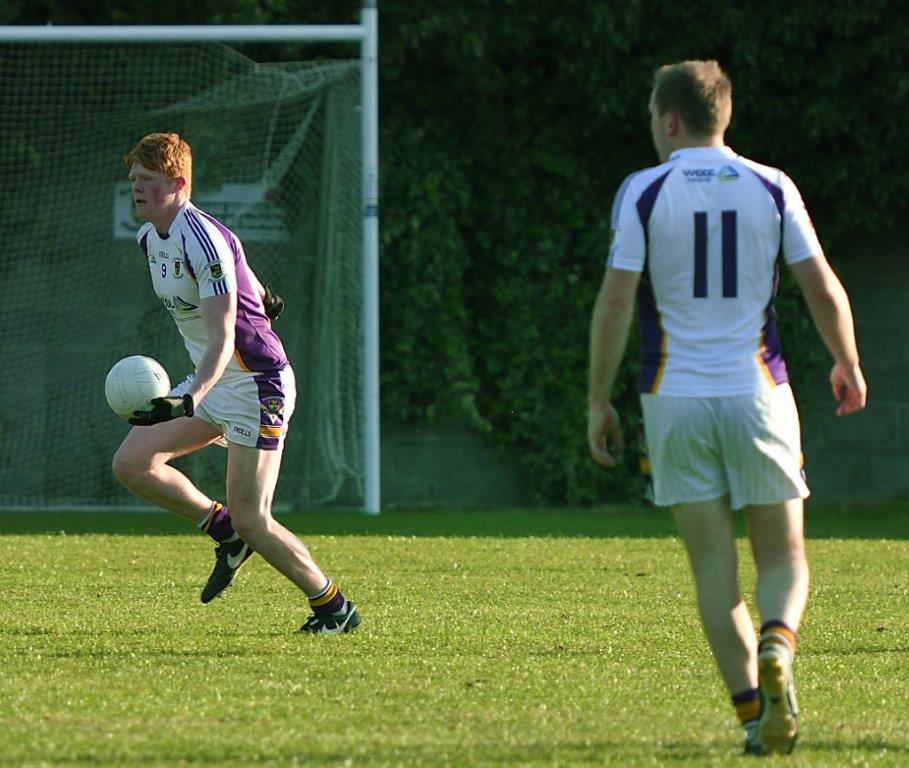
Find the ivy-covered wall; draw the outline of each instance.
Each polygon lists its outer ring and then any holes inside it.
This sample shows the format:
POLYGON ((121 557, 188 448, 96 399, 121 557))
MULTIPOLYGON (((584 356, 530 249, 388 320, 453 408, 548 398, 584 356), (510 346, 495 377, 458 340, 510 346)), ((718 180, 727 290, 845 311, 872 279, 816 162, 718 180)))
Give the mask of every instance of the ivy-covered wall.
MULTIPOLYGON (((655 67, 686 58, 717 58, 732 77, 735 108, 727 142, 739 153, 785 169, 799 186, 834 265, 844 257, 843 238, 887 227, 909 190, 909 172, 904 161, 909 110, 908 29, 904 2, 881 0, 836 4, 818 1, 748 3, 556 0, 461 0, 443 3, 380 0, 380 39, 382 291, 382 410, 384 425, 458 420, 473 426, 518 455, 540 501, 577 503, 624 498, 637 490, 635 449, 628 451, 626 468, 607 475, 590 462, 585 444, 587 344, 590 309, 601 279, 613 193, 625 174, 654 162, 645 107, 655 67)), ((3 4, 0 23, 350 23, 359 17, 357 0, 197 2, 189 8, 174 0, 147 3, 33 0, 3 4)), ((798 377, 824 376, 826 358, 791 282, 784 279, 779 314, 785 349, 798 377)), ((638 430, 633 348, 616 390, 632 446, 638 430)), ((324 46, 302 50, 286 46, 256 49, 257 56, 301 57, 335 52, 324 46)))
MULTIPOLYGON (((833 7, 821 2, 741 4, 644 2, 605 3, 524 1, 441 4, 421 17, 399 13, 397 3, 383 3, 383 324, 384 418, 429 420, 443 412, 471 420, 517 452, 540 500, 571 503, 620 498, 636 490, 634 448, 623 471, 605 474, 589 460, 584 437, 588 322, 606 248, 608 214, 616 187, 628 172, 656 162, 649 138, 646 106, 654 68, 683 58, 717 58, 733 78, 735 110, 727 142, 740 153, 785 168, 800 187, 833 262, 841 261, 843 237, 889 225, 907 190, 905 122, 909 81, 905 64, 909 27, 898 3, 870 2, 833 7)), ((781 329, 795 379, 825 378, 827 359, 791 281, 784 278, 779 310, 781 329)), ((637 430, 636 364, 632 349, 616 392, 633 446, 637 430)))

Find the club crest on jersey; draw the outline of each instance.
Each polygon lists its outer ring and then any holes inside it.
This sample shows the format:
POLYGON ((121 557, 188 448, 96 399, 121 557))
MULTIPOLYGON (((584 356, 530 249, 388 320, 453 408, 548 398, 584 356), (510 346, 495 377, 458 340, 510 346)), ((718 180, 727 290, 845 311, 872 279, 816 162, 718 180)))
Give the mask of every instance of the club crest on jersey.
POLYGON ((211 275, 212 279, 217 280, 221 279, 223 275, 223 271, 220 264, 216 263, 211 265, 210 270, 211 275))
POLYGON ((173 262, 173 272, 172 274, 174 278, 181 278, 184 276, 183 267, 183 261, 176 259, 173 262))

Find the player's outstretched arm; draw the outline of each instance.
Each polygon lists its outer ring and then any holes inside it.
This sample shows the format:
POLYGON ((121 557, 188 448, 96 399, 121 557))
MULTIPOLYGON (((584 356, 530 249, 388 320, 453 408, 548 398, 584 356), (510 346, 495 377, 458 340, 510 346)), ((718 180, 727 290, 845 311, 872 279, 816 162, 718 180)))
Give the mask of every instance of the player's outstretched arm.
POLYGON ((813 320, 825 344, 836 361, 830 373, 830 381, 834 397, 839 404, 836 414, 842 416, 864 409, 866 403, 867 389, 860 365, 854 330, 853 319, 848 297, 841 283, 824 257, 820 255, 797 262, 790 267, 804 296, 813 320))

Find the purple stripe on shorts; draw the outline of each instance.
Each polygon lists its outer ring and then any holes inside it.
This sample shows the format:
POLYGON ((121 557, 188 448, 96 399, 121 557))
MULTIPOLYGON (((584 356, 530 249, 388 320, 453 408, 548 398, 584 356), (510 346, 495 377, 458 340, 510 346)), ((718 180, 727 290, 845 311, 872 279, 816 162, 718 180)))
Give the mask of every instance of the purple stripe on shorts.
MULTIPOLYGON (((268 428, 283 428, 285 421, 285 396, 279 371, 269 371, 256 377, 260 407, 260 426, 268 428)), ((280 445, 281 437, 264 435, 260 433, 255 447, 264 450, 276 450, 280 445)))

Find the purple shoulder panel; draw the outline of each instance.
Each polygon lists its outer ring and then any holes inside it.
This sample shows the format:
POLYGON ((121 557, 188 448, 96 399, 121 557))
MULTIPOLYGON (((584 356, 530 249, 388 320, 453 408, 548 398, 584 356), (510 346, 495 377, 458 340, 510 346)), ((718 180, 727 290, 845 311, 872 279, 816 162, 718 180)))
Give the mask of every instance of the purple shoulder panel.
POLYGON ((785 198, 781 187, 775 184, 753 169, 749 168, 752 172, 767 190, 774 202, 781 217, 783 216, 785 209, 785 198))
POLYGON ((639 217, 646 236, 647 229, 650 217, 658 195, 666 179, 674 168, 671 168, 655 180, 643 191, 636 204, 639 217))

